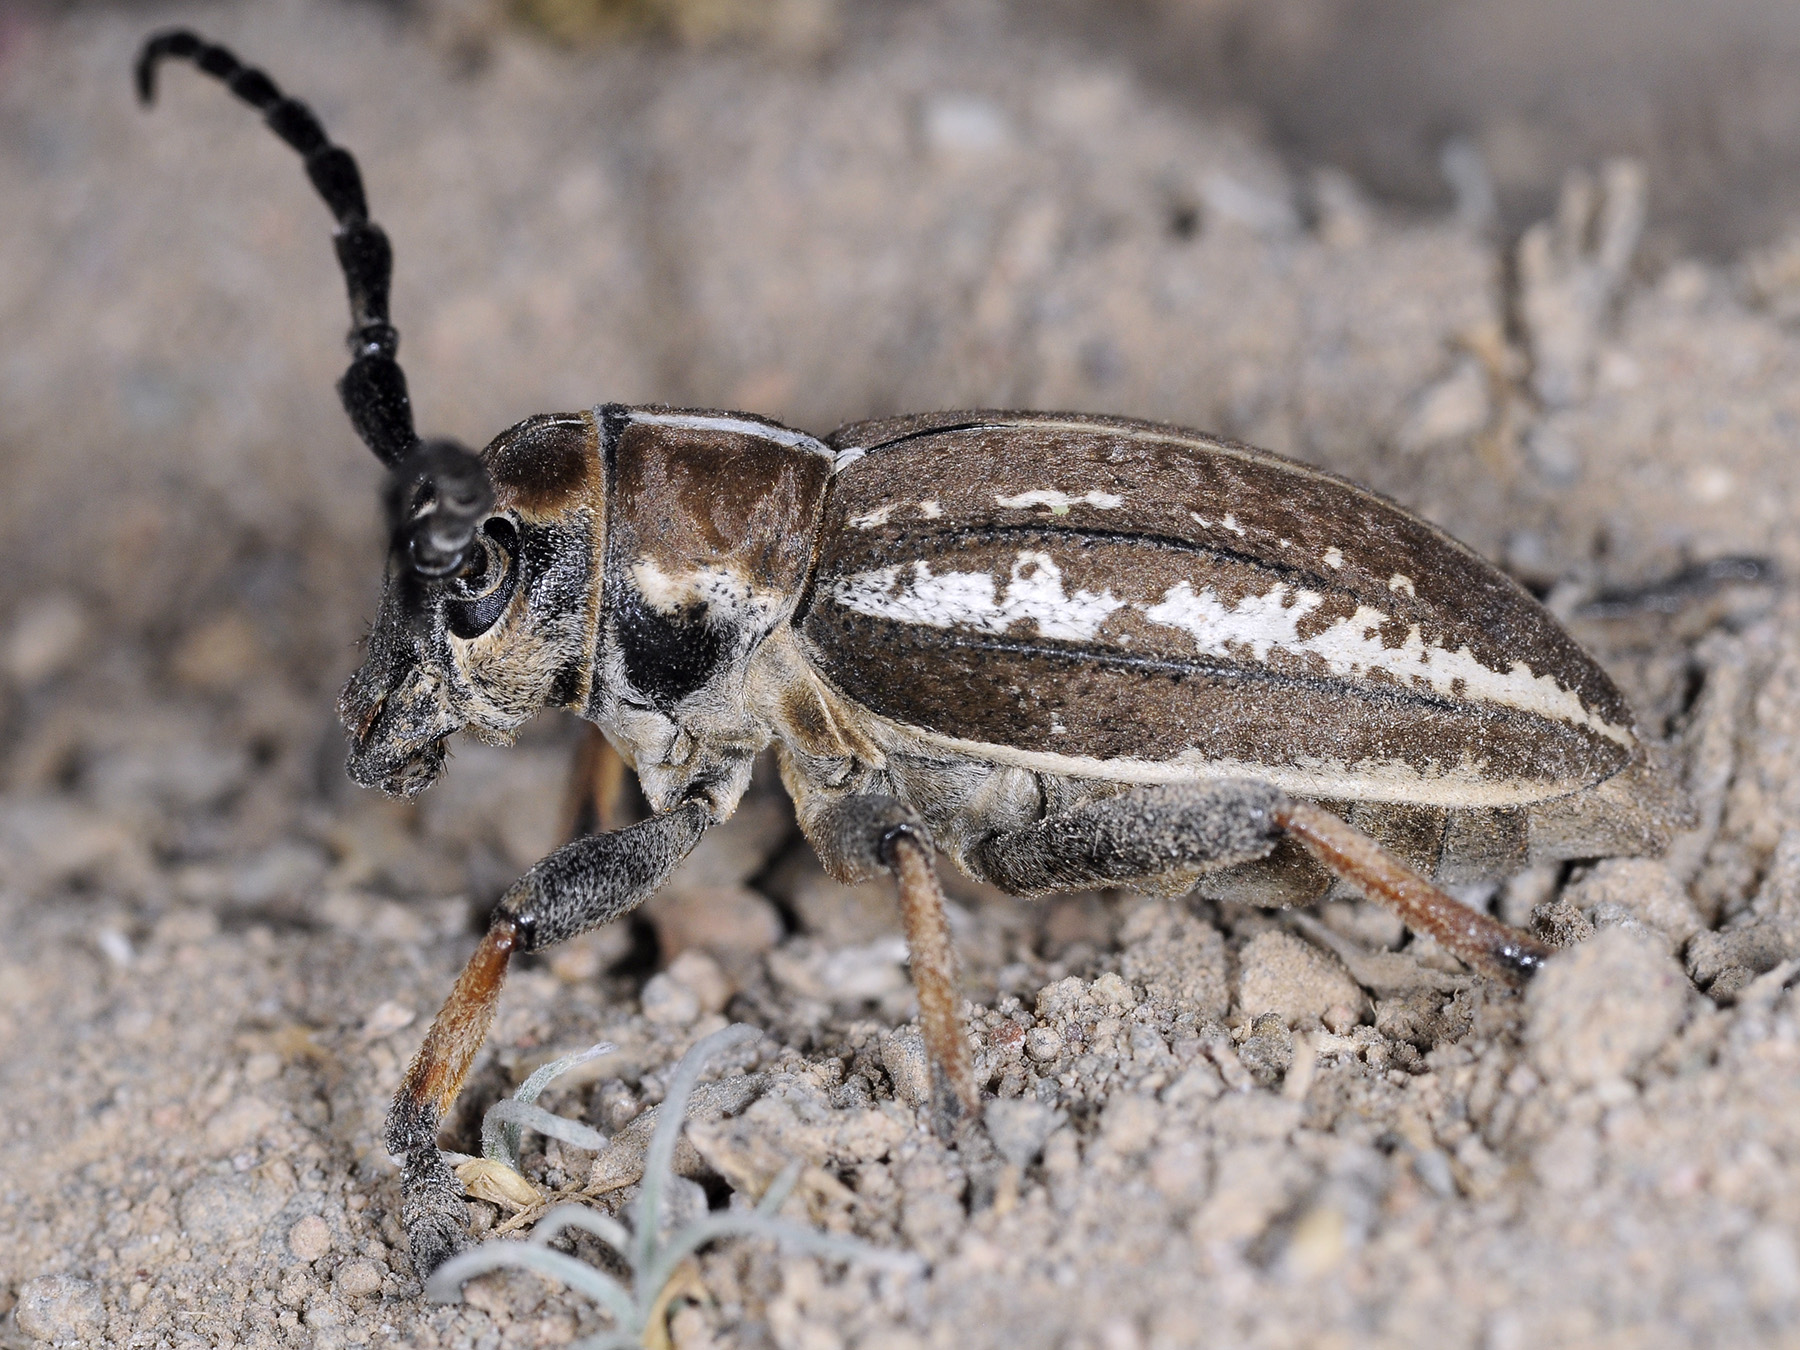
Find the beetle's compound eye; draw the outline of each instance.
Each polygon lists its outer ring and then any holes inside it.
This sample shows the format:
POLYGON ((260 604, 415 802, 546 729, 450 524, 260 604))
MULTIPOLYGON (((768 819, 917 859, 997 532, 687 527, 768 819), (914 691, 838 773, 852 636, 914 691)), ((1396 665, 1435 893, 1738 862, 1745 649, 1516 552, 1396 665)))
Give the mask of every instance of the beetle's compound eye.
POLYGON ((517 581, 518 534, 512 523, 503 517, 493 517, 481 528, 467 564, 446 585, 445 617, 452 634, 468 640, 480 636, 497 622, 511 600, 517 581))

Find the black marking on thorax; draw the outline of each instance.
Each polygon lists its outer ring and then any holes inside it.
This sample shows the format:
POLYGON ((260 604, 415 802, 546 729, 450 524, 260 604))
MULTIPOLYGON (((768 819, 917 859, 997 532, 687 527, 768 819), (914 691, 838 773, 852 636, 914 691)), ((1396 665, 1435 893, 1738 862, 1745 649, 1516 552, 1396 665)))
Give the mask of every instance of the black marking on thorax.
POLYGON ((727 634, 706 621, 703 607, 693 606, 668 615, 649 606, 635 588, 626 583, 612 610, 613 634, 627 675, 634 687, 663 711, 670 711, 684 698, 705 686, 725 658, 727 634))

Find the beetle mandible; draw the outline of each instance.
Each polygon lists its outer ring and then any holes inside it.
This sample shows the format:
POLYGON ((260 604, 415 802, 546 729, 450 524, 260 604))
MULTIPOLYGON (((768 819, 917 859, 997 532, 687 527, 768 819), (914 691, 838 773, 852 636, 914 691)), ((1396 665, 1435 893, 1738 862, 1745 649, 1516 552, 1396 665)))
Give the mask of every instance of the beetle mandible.
POLYGON ((332 213, 352 314, 350 365, 338 388, 354 429, 390 471, 391 561, 364 662, 339 699, 356 782, 407 797, 431 785, 458 730, 505 742, 541 707, 565 707, 597 725, 637 774, 653 814, 638 825, 569 842, 514 883, 408 1069, 387 1121, 387 1145, 403 1164, 403 1214, 421 1275, 463 1244, 464 1206, 435 1136, 490 1026, 508 961, 618 917, 646 899, 745 792, 755 756, 772 743, 803 832, 832 876, 895 879, 933 1074, 932 1124, 945 1135, 979 1110, 935 856, 1018 896, 1113 884, 1289 905, 1317 900, 1338 884, 1374 899, 1484 973, 1518 981, 1547 957, 1539 942, 1457 902, 1436 885, 1503 878, 1532 861, 1659 851, 1680 811, 1679 793, 1608 676, 1519 585, 1430 524, 1352 482, 1258 449, 1166 425, 1074 413, 952 412, 852 424, 821 440, 750 414, 610 405, 525 419, 480 452, 417 437, 387 307, 392 250, 369 213, 355 161, 263 73, 186 29, 150 38, 135 70, 146 103, 161 60, 181 57, 222 81, 296 151, 332 213))

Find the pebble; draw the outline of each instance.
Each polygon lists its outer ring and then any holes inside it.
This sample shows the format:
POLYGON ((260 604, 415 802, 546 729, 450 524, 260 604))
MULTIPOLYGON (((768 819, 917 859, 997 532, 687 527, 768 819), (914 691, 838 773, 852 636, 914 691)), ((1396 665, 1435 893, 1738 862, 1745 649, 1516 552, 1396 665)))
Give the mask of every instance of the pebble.
POLYGON ((1042 1150, 1049 1135, 1063 1120, 1063 1114, 1031 1098, 1001 1098, 985 1102, 982 1118, 990 1138, 998 1152, 1010 1163, 1022 1168, 1028 1166, 1042 1150))
POLYGON ((1555 956, 1527 990, 1526 1046, 1533 1064, 1550 1080, 1580 1087, 1633 1073, 1673 1035, 1683 1018, 1690 987, 1681 970, 1655 940, 1622 928, 1604 929, 1584 944, 1555 956))
POLYGON ((1024 1039, 1024 1047, 1028 1055, 1037 1063, 1047 1063, 1054 1060, 1062 1053, 1065 1044, 1062 1036, 1050 1027, 1036 1027, 1027 1032, 1024 1039))
POLYGON ((31 599, 12 618, 4 651, 0 654, 6 673, 22 686, 35 685, 67 669, 74 661, 89 634, 89 621, 81 602, 71 595, 58 593, 31 599))
POLYGON ((1120 931, 1120 939, 1126 946, 1121 969, 1125 978, 1143 987, 1148 1001, 1192 1012, 1203 1018, 1223 1019, 1230 1005, 1226 953, 1222 936, 1213 925, 1172 902, 1148 901, 1134 911, 1120 931))
POLYGON ((722 1013, 734 991, 732 983, 715 960, 700 949, 689 949, 676 957, 669 965, 666 975, 693 993, 703 1013, 722 1013))
POLYGON ((332 1238, 329 1226, 321 1216, 309 1215, 300 1219, 288 1230, 287 1243, 290 1253, 299 1260, 310 1263, 316 1260, 330 1250, 332 1238))
POLYGON ((1107 1103, 1101 1114, 1101 1137, 1112 1152, 1123 1157, 1137 1156, 1148 1150, 1161 1124, 1161 1114, 1154 1099, 1133 1094, 1120 1094, 1107 1103))
POLYGON ((105 1309, 98 1287, 92 1282, 65 1275, 48 1275, 27 1282, 20 1291, 14 1313, 15 1322, 19 1330, 32 1339, 40 1342, 65 1341, 94 1344, 104 1325, 105 1309))
POLYGON ((240 1243, 256 1235, 281 1208, 286 1196, 272 1183, 244 1174, 204 1177, 194 1183, 179 1199, 179 1217, 183 1232, 203 1242, 222 1245, 240 1243))
POLYGON ((1600 912, 1614 908, 1660 934, 1677 950, 1705 926, 1686 890, 1663 862, 1651 859, 1623 858, 1604 860, 1566 890, 1567 897, 1577 908, 1594 915, 1597 926, 1606 926, 1600 919, 1600 912))
POLYGON ((903 1027, 881 1040, 881 1054, 883 1065, 893 1083, 896 1095, 903 1101, 916 1108, 923 1108, 930 1101, 930 1071, 921 1032, 915 1027, 903 1027))
POLYGON ((733 958, 754 957, 775 948, 783 936, 783 924, 772 902, 741 885, 692 889, 669 889, 653 898, 642 910, 656 929, 662 951, 671 959, 692 948, 702 948, 729 966, 733 958))
POLYGON ((1313 1019, 1321 1019, 1334 1008, 1360 1011, 1367 1006, 1363 991, 1336 958, 1290 933, 1271 931, 1257 934, 1240 953, 1238 1001, 1244 1014, 1252 1018, 1273 1012, 1289 1027, 1313 1019))
POLYGON ((338 1293, 347 1297, 366 1297, 380 1291, 383 1279, 383 1268, 370 1259, 358 1259, 347 1263, 338 1270, 334 1283, 338 1293))
POLYGON ((665 1026, 690 1026, 700 1015, 701 1005, 693 990, 677 980, 667 971, 652 977, 645 985, 642 996, 643 1015, 653 1023, 665 1026))

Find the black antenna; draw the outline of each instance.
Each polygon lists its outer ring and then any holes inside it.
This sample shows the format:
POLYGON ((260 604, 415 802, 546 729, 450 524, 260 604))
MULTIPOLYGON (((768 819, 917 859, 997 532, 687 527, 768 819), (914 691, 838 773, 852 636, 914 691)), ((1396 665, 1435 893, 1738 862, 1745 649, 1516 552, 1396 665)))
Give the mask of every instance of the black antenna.
POLYGON ((491 481, 479 457, 449 441, 422 444, 415 431, 405 377, 397 360, 398 334, 388 315, 393 252, 386 234, 370 219, 361 176, 352 154, 332 143, 310 108, 285 94, 264 71, 246 65, 232 53, 186 29, 171 29, 152 36, 143 46, 134 69, 139 99, 148 106, 154 100, 157 66, 165 59, 184 59, 225 84, 234 95, 262 113, 267 126, 303 157, 306 173, 336 219, 335 249, 346 280, 352 324, 348 339, 352 360, 337 389, 357 435, 396 476, 394 534, 412 568, 425 576, 442 576, 458 570, 467 560, 476 528, 494 501, 491 481))

